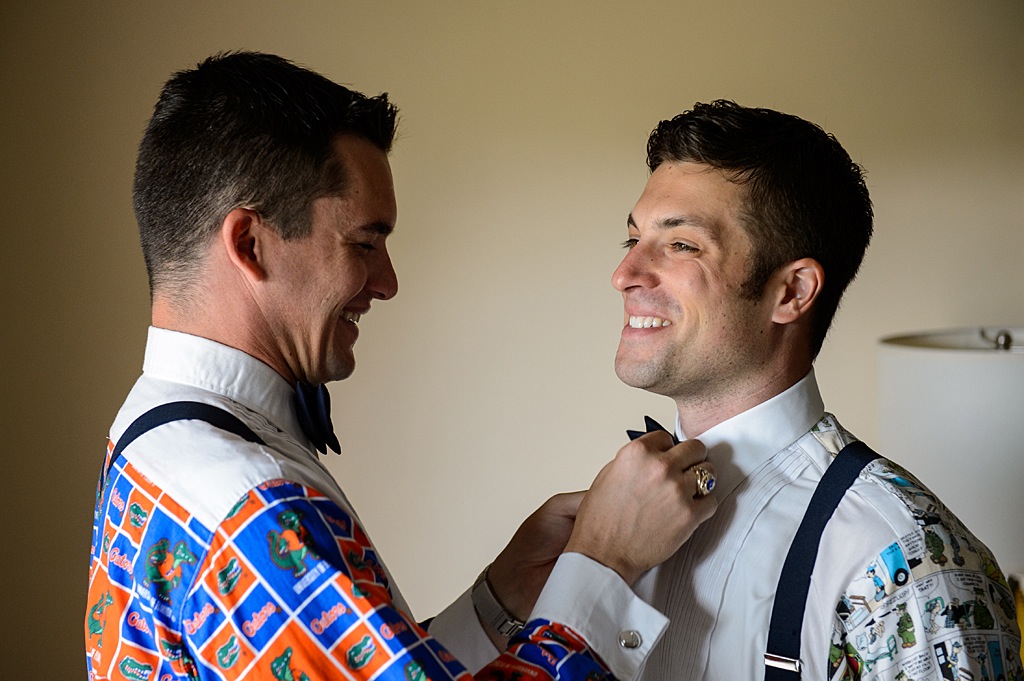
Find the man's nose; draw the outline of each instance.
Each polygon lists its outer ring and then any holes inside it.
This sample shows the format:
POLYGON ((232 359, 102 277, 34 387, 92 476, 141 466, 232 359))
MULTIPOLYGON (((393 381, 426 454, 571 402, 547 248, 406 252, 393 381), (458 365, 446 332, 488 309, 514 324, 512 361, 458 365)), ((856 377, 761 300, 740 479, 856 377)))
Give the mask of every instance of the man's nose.
POLYGON ((646 253, 639 243, 630 249, 612 275, 612 285, 621 292, 633 287, 641 287, 650 288, 656 285, 657 279, 654 269, 654 259, 651 253, 646 253))
POLYGON ((384 300, 388 300, 392 298, 397 294, 398 288, 398 282, 395 270, 389 254, 386 249, 382 249, 382 261, 376 269, 373 276, 368 282, 367 286, 374 298, 384 300))

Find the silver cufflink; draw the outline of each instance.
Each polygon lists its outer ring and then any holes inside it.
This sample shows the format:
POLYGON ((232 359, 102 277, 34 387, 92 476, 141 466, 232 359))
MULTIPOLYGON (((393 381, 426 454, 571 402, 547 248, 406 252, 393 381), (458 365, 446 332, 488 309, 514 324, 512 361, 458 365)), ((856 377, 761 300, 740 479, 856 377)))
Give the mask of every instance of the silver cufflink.
POLYGON ((641 646, 642 640, 640 633, 634 630, 624 630, 619 633, 619 645, 626 649, 635 649, 641 646))

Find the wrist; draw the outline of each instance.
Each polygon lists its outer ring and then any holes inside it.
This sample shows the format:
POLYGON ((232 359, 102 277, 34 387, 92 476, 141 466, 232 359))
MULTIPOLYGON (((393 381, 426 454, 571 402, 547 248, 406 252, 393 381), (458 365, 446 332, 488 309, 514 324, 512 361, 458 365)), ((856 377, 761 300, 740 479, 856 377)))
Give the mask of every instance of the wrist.
POLYGON ((519 633, 525 627, 525 621, 513 615, 497 597, 487 577, 489 566, 480 575, 475 582, 471 591, 471 598, 478 617, 483 625, 487 628, 489 634, 495 634, 500 637, 507 638, 519 633))
POLYGON ((581 542, 575 542, 570 541, 562 553, 578 553, 599 564, 614 571, 627 585, 631 586, 637 581, 644 570, 630 561, 624 560, 614 560, 608 555, 602 555, 602 552, 583 546, 581 542))

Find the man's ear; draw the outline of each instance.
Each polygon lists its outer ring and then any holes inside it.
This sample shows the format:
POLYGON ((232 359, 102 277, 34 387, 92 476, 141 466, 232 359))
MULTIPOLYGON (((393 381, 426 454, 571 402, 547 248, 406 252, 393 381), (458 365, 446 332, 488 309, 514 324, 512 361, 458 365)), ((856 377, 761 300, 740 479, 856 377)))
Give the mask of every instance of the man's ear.
POLYGON ((230 211, 223 221, 220 232, 221 242, 228 260, 243 277, 254 283, 263 280, 266 276, 264 256, 266 233, 267 228, 258 212, 247 208, 239 207, 230 211))
POLYGON ((788 263, 775 272, 772 277, 772 284, 778 294, 772 320, 780 324, 792 323, 805 316, 810 311, 824 284, 824 272, 820 263, 810 258, 803 258, 788 263))

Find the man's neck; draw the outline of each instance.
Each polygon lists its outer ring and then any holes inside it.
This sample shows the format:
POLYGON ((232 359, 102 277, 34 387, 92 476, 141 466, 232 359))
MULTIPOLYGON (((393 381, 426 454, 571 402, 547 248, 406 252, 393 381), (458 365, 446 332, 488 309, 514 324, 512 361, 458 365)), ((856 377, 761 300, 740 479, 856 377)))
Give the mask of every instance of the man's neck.
POLYGON ((291 384, 296 380, 279 356, 273 344, 261 341, 269 334, 253 333, 253 329, 262 329, 261 320, 257 315, 248 314, 252 311, 244 306, 225 305, 215 308, 202 304, 190 305, 187 311, 173 304, 168 297, 155 294, 153 298, 151 322, 154 327, 176 331, 208 339, 244 352, 270 366, 291 384))
POLYGON ((805 366, 785 367, 774 374, 738 387, 711 395, 701 394, 675 398, 680 427, 684 435, 689 439, 694 439, 721 423, 758 405, 780 394, 800 381, 811 369, 810 362, 805 366))

